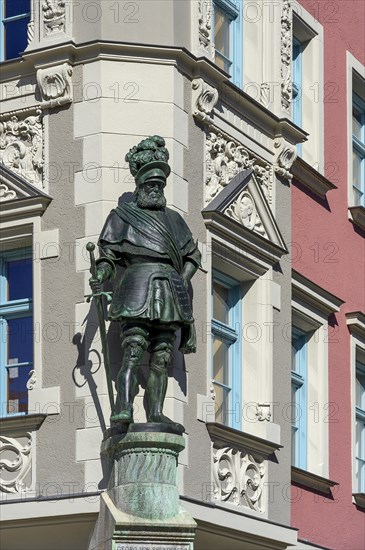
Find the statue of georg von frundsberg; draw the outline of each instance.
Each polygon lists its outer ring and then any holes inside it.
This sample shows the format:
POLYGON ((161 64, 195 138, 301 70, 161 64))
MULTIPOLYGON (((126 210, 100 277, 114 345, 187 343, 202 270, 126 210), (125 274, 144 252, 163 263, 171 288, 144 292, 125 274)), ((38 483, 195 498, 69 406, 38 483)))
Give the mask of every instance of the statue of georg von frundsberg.
POLYGON ((133 401, 138 392, 137 372, 146 349, 150 355, 146 391, 149 402, 148 422, 169 424, 182 429, 162 413, 168 380, 167 366, 171 360, 176 331, 181 330, 180 351, 185 354, 196 352, 196 339, 191 299, 188 290, 189 282, 200 265, 201 255, 188 227, 180 214, 166 206, 164 191, 166 180, 170 173, 169 156, 163 137, 153 136, 142 141, 130 150, 125 158, 135 179, 136 187, 134 200, 116 207, 109 215, 99 238, 100 257, 97 262, 90 284, 95 295, 101 292, 101 284, 108 279, 115 280, 114 292, 108 315, 109 320, 120 322, 122 333, 123 360, 116 382, 117 396, 111 422, 133 423, 133 401), (116 276, 116 265, 126 268, 119 280, 116 276))

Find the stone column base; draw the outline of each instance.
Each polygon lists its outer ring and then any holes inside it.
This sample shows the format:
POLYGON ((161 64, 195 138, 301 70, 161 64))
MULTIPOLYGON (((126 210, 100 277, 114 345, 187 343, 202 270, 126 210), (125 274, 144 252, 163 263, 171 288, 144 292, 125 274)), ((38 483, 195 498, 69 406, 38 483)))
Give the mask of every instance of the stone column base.
POLYGON ((89 550, 193 550, 193 543, 195 535, 196 521, 183 509, 175 516, 163 521, 145 519, 129 515, 117 509, 107 492, 101 494, 99 516, 89 546, 89 550))

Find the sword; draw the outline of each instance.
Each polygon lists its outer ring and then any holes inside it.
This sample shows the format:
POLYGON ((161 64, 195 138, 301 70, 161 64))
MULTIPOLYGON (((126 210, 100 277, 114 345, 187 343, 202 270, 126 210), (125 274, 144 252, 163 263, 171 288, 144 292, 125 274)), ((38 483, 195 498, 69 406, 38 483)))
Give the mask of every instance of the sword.
MULTIPOLYGON (((98 315, 99 324, 104 362, 109 398, 112 416, 114 413, 114 396, 111 375, 110 368, 109 349, 106 335, 106 331, 102 299, 102 296, 106 296, 108 301, 111 301, 111 292, 100 292, 98 293, 92 294, 87 297, 87 302, 90 302, 91 298, 95 299, 98 315)), ((90 271, 92 278, 97 279, 97 268, 94 254, 95 246, 93 242, 88 242, 86 246, 90 256, 90 271)))

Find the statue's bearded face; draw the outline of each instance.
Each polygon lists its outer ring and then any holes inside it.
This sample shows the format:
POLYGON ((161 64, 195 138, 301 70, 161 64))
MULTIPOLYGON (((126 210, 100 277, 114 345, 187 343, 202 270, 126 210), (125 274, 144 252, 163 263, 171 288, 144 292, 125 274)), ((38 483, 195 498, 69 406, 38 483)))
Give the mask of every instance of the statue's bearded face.
POLYGON ((163 192, 163 189, 165 185, 165 181, 160 179, 152 179, 147 181, 139 186, 136 192, 136 200, 137 204, 140 208, 157 209, 163 209, 166 205, 166 199, 163 192))

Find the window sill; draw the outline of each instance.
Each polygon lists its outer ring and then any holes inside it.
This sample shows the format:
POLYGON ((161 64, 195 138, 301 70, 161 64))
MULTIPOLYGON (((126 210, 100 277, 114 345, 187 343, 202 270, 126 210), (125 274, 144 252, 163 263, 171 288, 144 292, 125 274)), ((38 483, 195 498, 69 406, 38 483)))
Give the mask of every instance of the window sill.
POLYGON ((245 432, 243 432, 215 422, 207 422, 206 426, 209 433, 210 437, 214 444, 220 447, 233 447, 239 450, 242 449, 257 454, 266 459, 276 451, 283 447, 278 443, 267 440, 245 432))
POLYGON ((352 206, 354 207, 349 207, 350 220, 356 225, 365 231, 365 208, 362 206, 352 206))
POLYGON ((356 505, 357 506, 360 508, 365 509, 365 493, 353 493, 353 495, 352 495, 356 505))
POLYGON ((0 418, 0 432, 2 435, 14 433, 12 432, 22 430, 27 431, 34 431, 38 430, 47 416, 46 414, 29 414, 27 415, 18 416, 4 417, 0 418))
POLYGON ((291 471, 291 478, 292 482, 308 488, 313 489, 326 494, 331 495, 331 488, 339 484, 338 483, 318 475, 302 469, 292 466, 291 471))
POLYGON ((302 159, 298 156, 291 169, 293 176, 304 186, 321 198, 325 198, 327 192, 338 188, 333 183, 315 169, 302 159))

